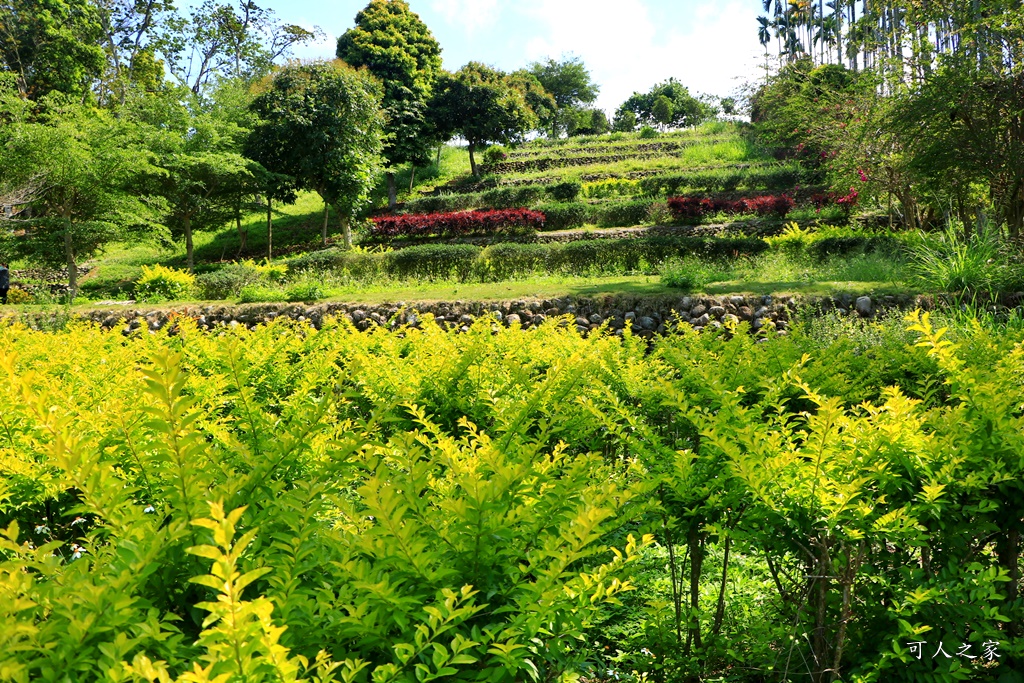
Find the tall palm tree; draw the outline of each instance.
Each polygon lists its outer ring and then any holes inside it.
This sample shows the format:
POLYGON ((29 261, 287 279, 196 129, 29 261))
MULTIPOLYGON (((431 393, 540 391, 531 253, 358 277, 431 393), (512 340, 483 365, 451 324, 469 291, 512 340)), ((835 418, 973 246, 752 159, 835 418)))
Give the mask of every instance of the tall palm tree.
POLYGON ((765 53, 765 62, 766 82, 767 82, 769 71, 769 55, 768 46, 772 39, 772 25, 767 17, 762 16, 758 18, 759 29, 758 30, 758 37, 760 44, 764 47, 765 53))

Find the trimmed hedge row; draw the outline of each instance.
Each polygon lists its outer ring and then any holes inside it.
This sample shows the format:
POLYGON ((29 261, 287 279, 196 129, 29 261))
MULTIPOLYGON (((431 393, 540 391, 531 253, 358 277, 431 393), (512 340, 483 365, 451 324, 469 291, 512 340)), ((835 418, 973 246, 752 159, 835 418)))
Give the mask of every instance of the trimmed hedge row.
POLYGON ((407 213, 416 214, 444 213, 462 211, 477 208, 483 204, 482 193, 468 193, 466 194, 448 194, 426 197, 408 201, 404 204, 403 211, 407 213))
POLYGON ((598 239, 566 243, 536 244, 503 243, 484 248, 465 244, 421 245, 378 254, 344 252, 334 249, 317 252, 288 260, 289 268, 294 271, 307 269, 341 271, 354 277, 367 278, 378 276, 403 278, 499 281, 541 272, 562 275, 617 273, 625 271, 653 271, 668 259, 695 256, 710 259, 732 258, 760 254, 769 248, 768 242, 754 238, 648 237, 632 239, 598 239))
MULTIPOLYGON (((597 198, 614 196, 627 197, 645 197, 670 196, 684 189, 698 193, 731 192, 742 186, 752 190, 767 192, 791 191, 796 186, 816 183, 820 179, 807 172, 791 168, 754 168, 726 171, 701 171, 681 174, 657 175, 634 180, 613 178, 588 182, 587 193, 580 181, 572 180, 550 184, 536 183, 521 185, 505 185, 480 192, 442 195, 411 200, 404 205, 405 213, 429 213, 454 212, 480 207, 501 209, 537 205, 547 200, 552 203, 574 203, 583 194, 597 198), (607 192, 596 186, 608 186, 607 192)), ((831 195, 813 195, 817 199, 826 200, 833 199, 831 195)))
POLYGON ((728 192, 735 191, 741 186, 762 191, 787 191, 799 185, 812 183, 820 179, 804 171, 794 168, 754 168, 726 171, 709 171, 656 176, 640 179, 640 190, 646 195, 672 195, 685 188, 697 192, 728 192))
POLYGON ((648 199, 592 205, 580 202, 572 203, 557 203, 540 205, 537 209, 546 215, 545 230, 560 230, 578 228, 588 224, 595 224, 601 227, 630 227, 650 222, 653 208, 665 204, 648 199))
POLYGON ((512 234, 543 229, 545 219, 543 214, 525 209, 507 209, 505 210, 484 210, 454 213, 416 214, 377 217, 373 219, 370 234, 375 237, 384 238, 425 236, 461 236, 481 234, 512 234))
POLYGON ((894 237, 883 235, 877 236, 864 236, 830 237, 815 241, 809 248, 810 253, 817 258, 823 260, 831 257, 862 253, 867 254, 874 253, 893 254, 902 251, 905 247, 904 243, 894 237))
POLYGON ((734 214, 754 214, 764 217, 771 216, 783 218, 795 207, 795 203, 791 197, 784 195, 772 195, 730 200, 701 197, 673 197, 668 200, 669 208, 676 219, 683 222, 698 221, 719 213, 734 214))

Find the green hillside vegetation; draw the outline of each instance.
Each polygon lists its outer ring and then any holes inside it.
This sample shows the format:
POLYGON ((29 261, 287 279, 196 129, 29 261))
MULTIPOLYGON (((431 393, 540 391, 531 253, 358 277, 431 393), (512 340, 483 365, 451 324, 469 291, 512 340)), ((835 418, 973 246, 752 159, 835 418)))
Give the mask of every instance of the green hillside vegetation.
MULTIPOLYGON (((154 286, 141 293, 137 285, 145 270, 158 264, 182 271, 187 265, 185 250, 175 243, 110 244, 81 282, 80 306, 96 300, 137 298, 154 302, 184 299, 262 301, 343 299, 368 301, 461 298, 494 299, 565 294, 662 293, 676 291, 719 293, 784 293, 964 291, 978 293, 1013 290, 1024 282, 1020 267, 985 262, 983 244, 966 250, 940 236, 872 230, 848 224, 851 215, 835 206, 816 208, 807 198, 823 190, 816 172, 795 161, 776 161, 754 141, 746 124, 715 122, 693 129, 649 136, 621 133, 552 140, 541 138, 519 146, 491 150, 480 177, 471 176, 466 148, 448 144, 434 151, 434 164, 413 170, 409 165, 395 173, 398 215, 482 209, 533 208, 546 214, 545 231, 583 231, 568 243, 496 243, 484 246, 441 240, 374 239, 367 231, 370 218, 355 226, 356 251, 344 252, 334 219, 327 250, 320 242, 324 206, 316 193, 299 193, 296 202, 273 207, 274 278, 262 265, 267 255, 266 210, 249 212, 217 229, 194 232, 196 274, 181 288, 154 286), (785 220, 713 214, 700 237, 652 234, 624 239, 618 230, 678 225, 665 203, 669 197, 681 195, 735 199, 790 192, 798 201, 785 220), (509 169, 506 164, 552 163, 542 171, 509 169), (607 162, 607 157, 641 152, 651 158, 607 162), (940 265, 953 272, 929 278, 928 254, 932 272, 940 265)), ((387 185, 382 175, 371 197, 376 214, 387 213, 387 185)))
MULTIPOLYGON (((618 242, 492 246, 486 250, 468 246, 416 247, 408 255, 421 254, 423 267, 390 266, 393 250, 411 248, 400 240, 380 245, 357 225, 356 242, 365 245, 354 255, 318 251, 324 204, 315 193, 300 193, 295 203, 273 207, 273 244, 275 259, 289 270, 284 282, 266 282, 251 265, 267 256, 266 214, 264 210, 248 213, 216 230, 194 232, 197 281, 192 296, 252 300, 281 300, 302 291, 310 299, 368 297, 434 298, 473 283, 474 296, 497 299, 506 292, 535 293, 590 291, 606 286, 611 293, 628 282, 649 284, 668 267, 703 260, 701 285, 711 291, 763 291, 775 287, 790 291, 828 291, 832 288, 897 289, 905 285, 906 267, 899 253, 881 254, 874 250, 857 263, 847 263, 847 254, 824 254, 807 259, 800 249, 784 251, 764 242, 737 260, 731 250, 707 248, 697 251, 664 237, 654 252, 644 252, 643 241, 622 244, 637 253, 626 256, 618 242), (497 286, 513 279, 521 284, 497 286)), ((501 151, 513 163, 552 163, 545 171, 502 171, 501 163, 486 165, 483 177, 471 177, 466 148, 446 145, 435 151, 435 163, 415 170, 408 166, 395 174, 399 213, 530 207, 546 213, 548 229, 577 229, 599 239, 604 229, 646 227, 674 223, 664 201, 671 195, 693 193, 737 197, 789 190, 811 175, 794 162, 776 162, 753 142, 742 124, 710 123, 695 129, 648 136, 620 133, 556 140, 540 139, 501 151), (607 161, 607 157, 640 153, 650 158, 607 161)), ((181 270, 187 265, 184 251, 177 244, 110 245, 81 282, 83 296, 94 299, 131 298, 144 267, 160 264, 181 270)), ((872 234, 833 228, 802 237, 808 244, 849 234, 868 241, 872 234)), ((821 225, 836 214, 799 206, 791 218, 821 225)), ((378 212, 387 206, 387 187, 383 176, 371 196, 378 212)), ((736 220, 733 238, 752 227, 736 220)), ((771 230, 782 231, 781 221, 771 230)), ((339 240, 334 227, 331 240, 339 240)))

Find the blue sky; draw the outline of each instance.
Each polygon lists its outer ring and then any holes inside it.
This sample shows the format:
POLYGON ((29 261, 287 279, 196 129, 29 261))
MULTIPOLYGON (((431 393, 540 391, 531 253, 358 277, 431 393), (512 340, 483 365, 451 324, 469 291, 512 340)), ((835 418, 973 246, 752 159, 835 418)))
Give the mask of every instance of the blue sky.
MULTIPOLYGON (((409 0, 411 8, 424 20, 442 46, 445 69, 455 70, 472 59, 510 71, 542 57, 574 54, 582 58, 602 88, 597 105, 611 112, 635 90, 643 90, 673 75, 694 91, 727 96, 743 81, 759 78, 764 53, 757 40, 756 17, 762 13, 761 0, 516 0, 409 0)), ((295 55, 302 58, 333 57, 336 37, 354 24, 354 16, 369 0, 264 0, 260 5, 274 10, 280 19, 308 27, 320 26, 329 36, 321 43, 301 49, 295 55)))

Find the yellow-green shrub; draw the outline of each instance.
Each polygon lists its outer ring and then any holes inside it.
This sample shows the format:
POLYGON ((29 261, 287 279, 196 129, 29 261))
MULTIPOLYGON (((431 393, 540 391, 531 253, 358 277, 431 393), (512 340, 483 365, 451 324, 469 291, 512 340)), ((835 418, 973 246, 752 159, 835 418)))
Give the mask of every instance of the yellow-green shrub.
MULTIPOLYGON (((286 322, 207 335, 186 318, 176 320, 176 334, 124 336, 76 324, 52 335, 9 325, 0 332, 0 676, 11 681, 251 681, 338 680, 356 683, 437 679, 474 681, 567 680, 608 672, 676 680, 734 670, 768 671, 789 647, 802 662, 822 661, 848 680, 921 680, 905 644, 928 626, 973 643, 999 639, 1004 664, 1015 667, 1022 650, 1001 624, 1022 615, 1007 586, 1011 536, 1021 512, 1024 353, 1020 332, 965 332, 955 348, 923 316, 912 320, 921 347, 864 348, 846 338, 827 343, 804 336, 799 326, 787 337, 682 332, 651 344, 635 336, 585 338, 551 320, 534 333, 478 321, 467 334, 445 333, 426 316, 420 329, 360 331, 328 322, 321 331, 286 322), (661 558, 640 572, 633 563, 639 556, 661 558), (825 624, 819 638, 793 638, 825 624)), ((965 679, 943 660, 925 672, 935 680, 965 679)))
POLYGON ((36 299, 31 294, 23 289, 17 287, 9 288, 8 295, 8 303, 12 305, 33 303, 36 299))
POLYGON ((142 276, 135 282, 135 294, 137 301, 158 302, 172 300, 183 300, 192 297, 195 292, 195 276, 191 273, 164 266, 158 265, 142 267, 142 276))

